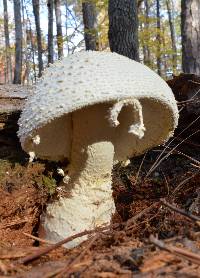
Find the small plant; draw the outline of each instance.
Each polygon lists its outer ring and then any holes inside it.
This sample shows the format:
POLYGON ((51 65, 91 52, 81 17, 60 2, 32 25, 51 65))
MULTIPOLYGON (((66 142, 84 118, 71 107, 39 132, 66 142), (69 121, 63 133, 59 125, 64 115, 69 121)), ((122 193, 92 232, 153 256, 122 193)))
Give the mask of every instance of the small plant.
POLYGON ((53 195, 55 193, 56 187, 56 180, 54 178, 46 176, 44 176, 42 177, 43 185, 47 190, 50 195, 53 195))

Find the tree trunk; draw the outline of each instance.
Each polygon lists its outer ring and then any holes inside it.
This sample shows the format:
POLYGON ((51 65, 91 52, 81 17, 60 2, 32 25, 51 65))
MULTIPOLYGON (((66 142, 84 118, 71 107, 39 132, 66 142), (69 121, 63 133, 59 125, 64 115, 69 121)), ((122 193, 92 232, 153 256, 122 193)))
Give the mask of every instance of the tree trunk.
POLYGON ((8 82, 9 83, 13 82, 12 81, 12 69, 11 56, 10 41, 9 36, 8 19, 7 2, 7 0, 3 0, 4 10, 4 30, 5 38, 6 56, 6 74, 8 82))
POLYGON ((96 9, 94 1, 88 0, 90 1, 84 1, 82 4, 83 21, 84 25, 84 35, 86 50, 97 50, 99 49, 98 44, 97 24, 97 18, 96 9))
POLYGON ((56 25, 57 31, 57 39, 58 53, 58 57, 59 59, 63 57, 63 41, 62 28, 61 11, 60 4, 60 0, 54 0, 55 6, 56 25))
POLYGON ((21 12, 21 5, 20 0, 14 0, 14 11, 15 29, 15 61, 14 78, 13 83, 16 84, 21 84, 22 65, 22 31, 21 12))
POLYGON ((53 61, 54 52, 53 39, 53 0, 48 0, 47 4, 48 10, 48 64, 51 63, 52 65, 53 61))
POLYGON ((109 24, 109 30, 108 34, 111 52, 116 52, 137 61, 139 60, 139 54, 138 31, 138 23, 137 4, 137 0, 109 0, 108 6, 109 24))
POLYGON ((148 44, 150 39, 149 28, 149 4, 148 0, 144 0, 145 14, 145 23, 144 23, 147 36, 146 34, 146 45, 144 45, 144 64, 148 66, 152 65, 151 64, 150 51, 148 44))
POLYGON ((183 72, 186 73, 193 73, 199 75, 200 75, 200 1, 198 0, 182 0, 181 3, 181 22, 182 44, 182 62, 183 72))
POLYGON ((176 72, 177 68, 177 54, 176 39, 174 23, 173 18, 174 11, 173 10, 172 0, 166 0, 166 4, 168 13, 169 24, 170 28, 171 39, 172 45, 173 54, 172 55, 173 69, 174 73, 176 72))
POLYGON ((41 34, 40 21, 39 8, 39 4, 40 6, 39 0, 32 0, 33 10, 35 21, 36 30, 37 36, 37 40, 38 56, 38 62, 39 72, 38 76, 41 77, 43 69, 42 50, 42 41, 41 34))
POLYGON ((157 71, 160 76, 161 76, 161 26, 160 9, 160 0, 156 0, 156 10, 157 18, 156 16, 157 22, 157 33, 156 37, 157 41, 157 71))

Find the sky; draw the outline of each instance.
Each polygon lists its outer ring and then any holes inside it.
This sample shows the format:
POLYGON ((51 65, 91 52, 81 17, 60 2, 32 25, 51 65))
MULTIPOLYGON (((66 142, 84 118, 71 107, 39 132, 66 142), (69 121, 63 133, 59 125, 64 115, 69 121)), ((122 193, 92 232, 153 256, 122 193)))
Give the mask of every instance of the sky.
MULTIPOLYGON (((47 8, 45 4, 41 4, 40 7, 40 20, 41 30, 44 37, 45 35, 45 37, 47 41, 48 25, 48 19, 47 8)), ((32 1, 30 0, 25 0, 24 2, 28 3, 25 7, 26 10, 31 21, 32 27, 34 29, 35 29, 34 18, 32 8, 32 1)), ((7 0, 8 8, 9 19, 9 23, 14 23, 14 21, 13 0, 7 0)), ((68 19, 69 23, 68 24, 68 28, 67 32, 69 36, 71 34, 75 31, 75 26, 73 18, 71 17, 69 13, 68 14, 69 18, 68 19)), ((66 28, 65 24, 66 20, 66 12, 65 7, 60 8, 62 13, 63 31, 63 35, 67 34, 66 33, 66 28)), ((79 42, 83 40, 83 36, 80 33, 76 32, 75 36, 72 40, 73 44, 70 45, 77 45, 79 42)), ((0 0, 0 15, 3 15, 3 0, 0 0)), ((54 16, 54 27, 53 25, 54 31, 54 36, 56 36, 56 31, 55 14, 54 16)), ((67 47, 65 43, 64 46, 64 54, 66 57, 68 50, 67 52, 67 47)), ((14 40, 14 33, 13 36, 11 34, 11 42, 13 38, 14 40)), ((70 6, 69 8, 72 13, 72 9, 70 6)), ((25 19, 27 16, 25 12, 25 14, 25 19)))

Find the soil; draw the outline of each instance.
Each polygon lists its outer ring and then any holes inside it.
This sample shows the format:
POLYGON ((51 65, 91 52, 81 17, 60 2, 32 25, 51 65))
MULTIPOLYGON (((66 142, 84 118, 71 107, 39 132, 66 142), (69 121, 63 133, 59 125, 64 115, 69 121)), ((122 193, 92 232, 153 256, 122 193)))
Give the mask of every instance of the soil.
MULTIPOLYGON (((48 201, 58 193, 57 185, 60 179, 56 174, 57 164, 44 161, 36 161, 29 164, 27 155, 22 151, 16 135, 16 128, 0 129, 0 139, 4 138, 1 142, 0 151, 0 277, 34 277, 38 278, 49 277, 162 277, 200 277, 200 220, 200 154, 199 150, 200 144, 198 133, 199 124, 198 115, 191 111, 185 103, 181 113, 181 120, 176 136, 168 147, 160 147, 150 151, 140 157, 133 159, 127 167, 117 164, 113 172, 113 195, 116 205, 116 212, 113 218, 113 223, 108 229, 90 234, 89 239, 76 248, 69 250, 61 247, 55 248, 51 251, 26 264, 22 263, 22 259, 52 244, 44 243, 37 240, 40 217, 48 201), (157 160, 162 162, 150 173, 151 168, 157 160), (171 209, 162 201, 163 197, 168 204, 173 204, 171 209), (163 150, 166 157, 161 161, 160 155, 163 150), (192 121, 196 121, 192 126, 183 132, 186 127, 190 126, 192 121), (177 213, 176 208, 181 209, 185 212, 177 213), (196 220, 191 217, 197 216, 196 220)), ((196 76, 180 76, 170 84, 174 90, 175 96, 178 89, 178 100, 182 101, 180 91, 184 90, 184 102, 187 98, 184 88, 194 79, 198 82, 196 76)), ((0 97, 2 91, 13 91, 13 86, 0 86, 0 97)), ((20 107, 14 98, 12 105, 20 107)), ((196 91, 200 88, 200 84, 195 84, 196 91)))

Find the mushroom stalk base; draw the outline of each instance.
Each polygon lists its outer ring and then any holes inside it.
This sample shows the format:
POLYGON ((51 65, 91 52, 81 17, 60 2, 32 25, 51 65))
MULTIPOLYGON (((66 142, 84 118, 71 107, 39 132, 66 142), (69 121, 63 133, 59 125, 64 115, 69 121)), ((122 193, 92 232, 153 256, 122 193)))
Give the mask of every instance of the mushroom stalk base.
MULTIPOLYGON (((73 114, 73 135, 71 159, 71 163, 68 170, 68 174, 70 179, 68 184, 65 186, 66 196, 61 198, 57 201, 47 206, 46 214, 42 216, 41 221, 42 234, 47 239, 56 242, 79 232, 96 228, 110 223, 112 215, 115 209, 111 188, 112 180, 111 173, 113 165, 114 147, 109 138, 110 127, 106 119, 107 107, 101 105, 78 111, 73 114)), ((65 245, 65 247, 72 248, 80 243, 88 237, 81 237, 65 245)))

